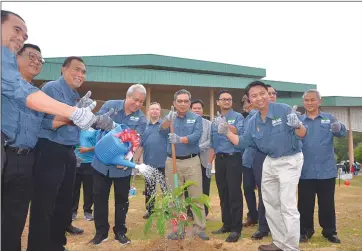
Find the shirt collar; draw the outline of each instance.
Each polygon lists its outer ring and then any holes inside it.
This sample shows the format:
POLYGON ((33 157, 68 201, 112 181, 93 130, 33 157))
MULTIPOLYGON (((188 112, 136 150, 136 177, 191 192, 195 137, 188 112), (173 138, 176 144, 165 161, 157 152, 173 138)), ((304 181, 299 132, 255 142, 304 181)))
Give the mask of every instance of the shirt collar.
POLYGON ((67 96, 71 97, 75 99, 79 98, 79 95, 77 91, 70 88, 70 87, 65 80, 64 77, 60 77, 59 80, 59 81, 61 84, 62 90, 65 95, 66 96, 67 96))
POLYGON ((147 125, 152 125, 161 124, 161 119, 157 119, 159 120, 154 123, 156 124, 152 124, 152 122, 150 119, 147 123, 147 125))
MULTIPOLYGON (((307 113, 306 113, 301 116, 301 120, 304 121, 307 119, 308 119, 312 120, 307 116, 307 113)), ((315 119, 319 117, 322 118, 323 118, 323 113, 321 112, 319 112, 317 116, 316 115, 315 119)))

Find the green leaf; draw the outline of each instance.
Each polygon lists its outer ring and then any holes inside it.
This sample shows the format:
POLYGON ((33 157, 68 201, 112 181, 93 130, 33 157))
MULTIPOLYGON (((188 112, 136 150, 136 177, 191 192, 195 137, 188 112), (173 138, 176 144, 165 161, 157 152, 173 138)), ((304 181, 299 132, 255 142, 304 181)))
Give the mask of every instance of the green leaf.
POLYGON ((194 198, 192 198, 192 202, 199 203, 200 205, 209 204, 210 200, 209 196, 208 196, 204 194, 201 195, 201 196, 194 198))
POLYGON ((191 180, 186 181, 183 185, 184 186, 181 186, 184 190, 193 185, 195 186, 199 186, 198 185, 195 181, 191 180))
POLYGON ((182 196, 184 192, 184 190, 182 186, 180 187, 174 188, 173 191, 173 197, 176 197, 177 198, 182 196))
POLYGON ((195 204, 191 204, 191 207, 194 212, 198 218, 199 219, 201 220, 202 218, 202 216, 200 208, 195 204))
POLYGON ((153 212, 147 220, 144 228, 144 233, 146 234, 149 230, 151 226, 153 219, 153 218, 155 214, 153 212))
POLYGON ((165 233, 165 219, 164 214, 160 214, 157 221, 157 231, 161 237, 164 237, 165 233))

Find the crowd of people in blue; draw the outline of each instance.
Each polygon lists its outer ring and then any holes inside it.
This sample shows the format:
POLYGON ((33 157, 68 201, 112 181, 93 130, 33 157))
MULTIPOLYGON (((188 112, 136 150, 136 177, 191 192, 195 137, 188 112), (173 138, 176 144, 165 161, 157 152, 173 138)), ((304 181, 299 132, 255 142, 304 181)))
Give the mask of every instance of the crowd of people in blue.
MULTIPOLYGON (((203 194, 209 195, 213 162, 215 166, 215 179, 220 201, 222 228, 211 231, 212 236, 227 233, 226 242, 236 242, 240 239, 243 228, 258 225, 257 230, 250 238, 259 240, 271 234, 273 243, 259 246, 258 250, 274 251, 285 250, 292 251, 299 250, 299 243, 310 241, 315 232, 314 219, 315 198, 318 197, 318 214, 323 236, 332 243, 340 243, 336 228, 335 199, 335 182, 337 171, 334 155, 333 138, 346 136, 346 127, 331 114, 320 111, 321 97, 316 89, 307 90, 302 97, 305 113, 301 115, 295 107, 277 102, 277 89, 260 81, 254 81, 247 86, 243 97, 233 97, 230 91, 222 90, 215 96, 219 114, 211 121, 203 118, 204 102, 198 99, 192 99, 189 91, 182 89, 174 93, 173 109, 161 119, 161 104, 153 101, 148 108, 148 120, 141 110, 146 97, 146 88, 141 84, 132 85, 125 94, 125 99, 106 101, 97 113, 92 112, 96 105, 89 92, 81 98, 76 90, 84 84, 87 72, 86 65, 81 57, 67 57, 61 67, 59 79, 45 83, 40 90, 31 83, 41 71, 44 61, 39 46, 25 43, 28 37, 26 22, 17 13, 1 10, 2 38, 2 115, 1 135, 2 145, 2 195, 1 246, 3 251, 21 251, 21 238, 30 206, 27 251, 66 251, 67 234, 82 234, 83 230, 71 224, 78 217, 80 192, 83 183, 84 201, 83 208, 85 220, 94 221, 96 232, 90 243, 99 245, 108 240, 110 225, 108 221, 110 188, 114 187, 115 214, 113 230, 115 240, 124 245, 132 243, 127 236, 126 218, 129 207, 129 196, 132 170, 138 170, 142 175, 149 165, 164 177, 164 181, 173 189, 175 182, 182 184, 190 179, 199 185, 188 188, 187 196, 197 197, 203 194), (96 145, 105 139, 109 133, 121 125, 137 131, 141 138, 132 160, 123 161, 118 164, 105 162, 103 156, 95 154, 96 145), (178 181, 174 180, 171 145, 175 144, 178 181), (232 109, 235 98, 241 105, 241 113, 232 109), (243 196, 246 201, 248 212, 243 223, 243 196), (258 202, 254 189, 258 188, 258 202), (169 131, 172 123, 174 127, 174 132, 169 131)), ((193 220, 192 235, 206 241, 210 239, 206 231, 207 208, 200 206, 201 218, 192 211, 193 220)), ((145 182, 145 205, 155 190, 155 183, 145 182)), ((167 237, 172 240, 183 239, 185 233, 170 232, 167 237)), ((148 202, 144 219, 149 218, 154 205, 148 202)))

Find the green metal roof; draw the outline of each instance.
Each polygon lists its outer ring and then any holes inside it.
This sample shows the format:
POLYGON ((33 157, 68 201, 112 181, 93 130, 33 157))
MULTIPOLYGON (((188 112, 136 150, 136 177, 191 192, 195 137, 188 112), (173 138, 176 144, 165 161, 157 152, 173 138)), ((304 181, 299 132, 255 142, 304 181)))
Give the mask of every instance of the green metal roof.
MULTIPOLYGON (((134 55, 120 55, 98 56, 86 56, 82 57, 88 67, 91 66, 114 67, 126 67, 150 69, 159 69, 190 72, 211 74, 218 75, 239 76, 256 78, 260 79, 266 76, 266 69, 244 66, 221 63, 190 59, 175 57, 150 54, 136 54, 134 55)), ((59 63, 63 63, 66 58, 63 57, 59 58, 46 58, 46 62, 59 63)))
POLYGON ((338 106, 342 107, 353 106, 362 106, 362 97, 352 97, 334 96, 324 96, 326 97, 322 97, 322 106, 338 106))
MULTIPOLYGON (((256 79, 250 78, 238 77, 206 74, 158 70, 145 69, 122 67, 110 67, 87 65, 87 81, 94 82, 105 82, 117 84, 122 83, 138 83, 143 84, 188 86, 203 87, 228 88, 244 89, 249 83, 256 79)), ((316 85, 279 82, 266 80, 265 83, 270 83, 280 91, 303 92, 312 88, 316 88, 316 85)), ((43 67, 42 72, 38 75, 36 79, 41 80, 53 80, 59 78, 62 63, 51 63, 48 61, 43 67)))

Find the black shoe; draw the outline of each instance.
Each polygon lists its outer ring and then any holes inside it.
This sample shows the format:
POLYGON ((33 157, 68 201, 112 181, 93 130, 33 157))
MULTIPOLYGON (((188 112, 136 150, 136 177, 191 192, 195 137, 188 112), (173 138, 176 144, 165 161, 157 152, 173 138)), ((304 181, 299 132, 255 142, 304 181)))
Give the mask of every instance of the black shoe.
POLYGON ((103 234, 97 233, 96 233, 95 237, 89 242, 93 244, 95 245, 98 245, 108 240, 108 236, 103 234))
POLYGON ((264 237, 268 236, 268 232, 260 232, 259 230, 257 231, 253 234, 251 238, 254 240, 260 240, 264 237))
POLYGON ((227 228, 226 229, 223 225, 221 228, 215 231, 210 232, 213 234, 222 234, 231 232, 231 229, 227 228))
POLYGON ((75 227, 72 225, 71 225, 67 227, 66 232, 67 232, 72 235, 79 235, 83 233, 84 231, 83 229, 75 227))
POLYGON ((150 213, 147 211, 143 217, 143 219, 148 219, 150 217, 150 213))
POLYGON ((304 243, 308 242, 309 239, 307 235, 305 234, 301 234, 300 237, 300 243, 304 243))
POLYGON ((329 242, 338 244, 341 243, 341 242, 337 235, 331 235, 327 236, 323 236, 328 239, 329 242))
POLYGON ((241 235, 239 232, 231 232, 228 237, 227 237, 225 241, 228 242, 237 242, 239 239, 241 235))
POLYGON ((122 245, 126 245, 131 243, 131 240, 124 234, 118 233, 116 234, 115 235, 115 239, 119 241, 122 245))

